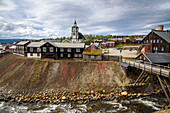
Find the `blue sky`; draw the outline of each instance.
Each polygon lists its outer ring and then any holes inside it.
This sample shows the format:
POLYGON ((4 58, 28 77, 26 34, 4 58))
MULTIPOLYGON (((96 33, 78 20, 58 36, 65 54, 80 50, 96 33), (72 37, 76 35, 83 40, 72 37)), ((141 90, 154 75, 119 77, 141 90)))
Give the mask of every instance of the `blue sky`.
POLYGON ((107 35, 107 34, 116 35, 127 35, 148 34, 151 29, 157 29, 158 25, 164 25, 164 29, 170 29, 170 0, 0 0, 0 38, 5 37, 13 37, 18 38, 16 37, 29 38, 44 38, 48 37, 52 38, 61 37, 67 37, 71 36, 71 27, 73 24, 76 16, 78 25, 82 34, 107 35))

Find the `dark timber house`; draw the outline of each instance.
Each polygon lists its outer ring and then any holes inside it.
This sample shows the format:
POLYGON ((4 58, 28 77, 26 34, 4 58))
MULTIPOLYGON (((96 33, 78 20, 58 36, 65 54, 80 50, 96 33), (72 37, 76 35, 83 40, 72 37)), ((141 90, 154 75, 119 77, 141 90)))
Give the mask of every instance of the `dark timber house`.
POLYGON ((26 54, 25 54, 27 50, 27 45, 31 42, 29 41, 22 41, 16 44, 16 53, 21 54, 26 56, 26 54))
MULTIPOLYGON (((155 29, 151 30, 151 32, 142 40, 141 44, 142 44, 140 48, 141 51, 145 46, 146 45, 150 44, 152 45, 152 49, 151 52, 154 53, 170 53, 170 30, 163 30, 163 26, 158 26, 158 30, 153 30, 155 29)), ((148 49, 150 49, 149 47, 148 49)))
POLYGON ((84 57, 82 55, 85 45, 84 43, 63 43, 47 42, 31 42, 28 46, 27 56, 30 57, 40 58, 42 59, 46 58, 61 59, 69 59, 80 58, 84 57))

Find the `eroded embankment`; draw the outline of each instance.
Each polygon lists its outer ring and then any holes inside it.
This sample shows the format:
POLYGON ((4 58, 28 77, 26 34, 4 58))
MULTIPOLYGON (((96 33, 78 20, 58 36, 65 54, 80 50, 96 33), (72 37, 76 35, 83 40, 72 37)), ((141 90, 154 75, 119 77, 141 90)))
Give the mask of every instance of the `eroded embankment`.
POLYGON ((121 89, 122 85, 127 83, 129 81, 123 73, 119 64, 119 62, 113 62, 115 61, 110 62, 94 61, 84 61, 62 60, 44 60, 32 59, 11 54, 5 56, 0 59, 0 86, 2 90, 25 91, 35 91, 50 90, 52 89, 57 91, 60 90, 74 91, 101 90, 112 90, 121 89))

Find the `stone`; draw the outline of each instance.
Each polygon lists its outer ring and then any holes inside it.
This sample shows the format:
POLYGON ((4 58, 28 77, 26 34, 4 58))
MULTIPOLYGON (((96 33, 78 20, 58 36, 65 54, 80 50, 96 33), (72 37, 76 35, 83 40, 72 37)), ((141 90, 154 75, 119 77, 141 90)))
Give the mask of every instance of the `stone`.
POLYGON ((125 92, 121 92, 121 95, 126 96, 128 94, 127 91, 123 91, 125 92))
POLYGON ((65 100, 67 98, 64 96, 63 95, 62 100, 65 100))

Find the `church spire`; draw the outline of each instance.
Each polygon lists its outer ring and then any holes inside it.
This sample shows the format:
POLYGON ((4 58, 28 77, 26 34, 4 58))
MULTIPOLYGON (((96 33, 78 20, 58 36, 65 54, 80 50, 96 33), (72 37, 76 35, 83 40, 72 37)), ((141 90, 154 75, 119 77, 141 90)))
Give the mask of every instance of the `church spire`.
POLYGON ((74 26, 77 26, 76 17, 75 19, 74 26))

